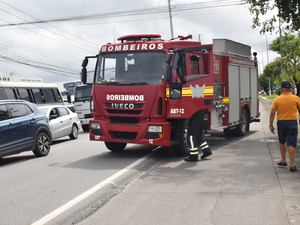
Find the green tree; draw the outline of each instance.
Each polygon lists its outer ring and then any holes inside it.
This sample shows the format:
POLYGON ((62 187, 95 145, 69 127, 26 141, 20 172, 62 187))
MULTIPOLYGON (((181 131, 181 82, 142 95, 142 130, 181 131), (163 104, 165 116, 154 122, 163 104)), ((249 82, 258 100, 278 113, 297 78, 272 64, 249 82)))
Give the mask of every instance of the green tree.
POLYGON ((265 76, 266 77, 270 77, 271 83, 272 84, 276 85, 280 85, 282 80, 281 73, 281 61, 279 57, 273 61, 265 66, 263 73, 265 76))
MULTIPOLYGON (((285 71, 292 85, 292 90, 293 94, 296 86, 297 88, 297 95, 300 96, 300 82, 299 84, 300 76, 299 72, 300 50, 300 39, 298 35, 297 35, 288 34, 283 37, 282 50, 282 58, 284 71, 285 71)), ((272 41, 273 42, 269 45, 269 49, 276 52, 280 55, 280 39, 279 37, 272 41)))
POLYGON ((259 84, 260 90, 262 89, 267 93, 265 94, 269 94, 269 77, 267 77, 264 73, 260 75, 259 78, 259 84))
POLYGON ((273 32, 278 25, 277 21, 279 18, 286 23, 284 29, 291 31, 300 31, 300 1, 298 0, 241 0, 251 5, 249 8, 250 13, 254 15, 252 28, 255 28, 262 25, 261 33, 273 32), (272 11, 273 12, 277 12, 277 15, 273 15, 271 18, 266 20, 261 23, 260 18, 261 17, 272 11))
POLYGON ((274 85, 278 86, 281 82, 281 62, 280 58, 276 58, 274 61, 266 65, 263 72, 259 77, 259 84, 260 88, 264 89, 264 90, 268 95, 269 93, 269 77, 270 79, 271 89, 273 85, 274 85))

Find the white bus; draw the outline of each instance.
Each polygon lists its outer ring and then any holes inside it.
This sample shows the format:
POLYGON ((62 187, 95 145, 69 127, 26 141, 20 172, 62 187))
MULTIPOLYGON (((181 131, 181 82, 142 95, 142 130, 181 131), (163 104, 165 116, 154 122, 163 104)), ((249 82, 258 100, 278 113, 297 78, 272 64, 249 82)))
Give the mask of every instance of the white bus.
POLYGON ((0 82, 0 100, 17 99, 26 100, 30 102, 34 103, 38 105, 55 104, 60 104, 64 105, 61 94, 58 87, 54 84, 44 83, 36 83, 14 82, 0 82))

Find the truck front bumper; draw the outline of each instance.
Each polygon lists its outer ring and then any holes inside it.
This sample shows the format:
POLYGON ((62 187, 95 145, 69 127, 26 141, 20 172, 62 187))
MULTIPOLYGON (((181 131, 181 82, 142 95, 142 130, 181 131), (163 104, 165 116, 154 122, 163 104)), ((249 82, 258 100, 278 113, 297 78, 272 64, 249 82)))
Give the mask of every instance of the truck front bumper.
POLYGON ((108 121, 100 120, 90 120, 90 140, 97 141, 114 142, 139 144, 161 146, 170 146, 171 144, 170 140, 171 132, 171 124, 168 122, 142 122, 135 125, 129 124, 113 124, 108 121), (151 126, 162 127, 161 132, 149 132, 148 127, 151 126), (91 122, 94 125, 97 123, 99 124, 99 127, 91 126, 91 122))

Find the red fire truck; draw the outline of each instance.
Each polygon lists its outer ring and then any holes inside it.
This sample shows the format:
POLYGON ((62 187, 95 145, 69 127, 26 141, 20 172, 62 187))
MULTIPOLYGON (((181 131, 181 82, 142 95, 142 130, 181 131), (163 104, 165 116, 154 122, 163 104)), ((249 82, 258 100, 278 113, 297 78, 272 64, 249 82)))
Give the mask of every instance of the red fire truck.
POLYGON ((119 43, 109 43, 101 47, 99 55, 85 57, 82 64, 82 82, 86 83, 86 67, 88 63, 88 58, 97 58, 90 104, 90 109, 94 119, 90 120, 89 129, 90 141, 104 141, 107 148, 114 152, 123 150, 128 143, 162 146, 172 146, 177 155, 183 156, 188 154, 189 150, 186 140, 188 119, 197 111, 204 110, 206 117, 206 130, 224 130, 225 135, 243 136, 249 129, 249 122, 259 121, 258 76, 256 53, 251 56, 251 47, 226 39, 215 39, 212 44, 203 45, 198 41, 191 41, 191 35, 184 37, 180 36, 172 40, 163 40, 159 34, 125 35, 118 38, 119 43))

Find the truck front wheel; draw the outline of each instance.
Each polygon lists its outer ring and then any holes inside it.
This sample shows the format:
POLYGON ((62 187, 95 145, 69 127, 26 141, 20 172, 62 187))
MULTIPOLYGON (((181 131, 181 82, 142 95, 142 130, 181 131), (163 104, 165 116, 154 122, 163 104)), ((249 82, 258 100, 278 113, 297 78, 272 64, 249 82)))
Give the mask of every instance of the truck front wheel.
POLYGON ((179 144, 175 145, 173 145, 173 149, 176 155, 181 156, 185 156, 189 155, 189 147, 187 141, 187 136, 188 124, 188 120, 186 120, 183 124, 181 131, 181 134, 179 136, 179 144))
POLYGON ((105 142, 106 147, 111 151, 114 152, 119 152, 124 150, 127 144, 128 143, 121 143, 109 142, 105 142))
POLYGON ((89 130, 89 124, 85 125, 82 125, 82 128, 84 132, 88 132, 89 130))

